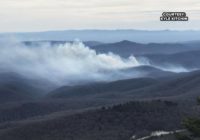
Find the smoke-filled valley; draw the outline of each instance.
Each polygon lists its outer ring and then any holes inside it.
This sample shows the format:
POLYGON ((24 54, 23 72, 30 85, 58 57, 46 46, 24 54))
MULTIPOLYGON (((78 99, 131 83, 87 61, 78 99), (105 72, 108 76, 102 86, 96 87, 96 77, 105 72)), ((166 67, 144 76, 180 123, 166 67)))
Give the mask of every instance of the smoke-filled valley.
MULTIPOLYGON (((3 72, 10 72, 17 73, 26 77, 30 78, 47 80, 56 84, 68 85, 73 84, 77 84, 91 82, 111 81, 123 79, 127 79, 141 77, 146 77, 147 75, 151 75, 153 71, 161 73, 172 73, 187 72, 198 69, 200 65, 195 62, 193 67, 189 59, 185 62, 184 58, 180 58, 177 60, 178 57, 182 57, 182 55, 187 55, 183 57, 187 57, 191 53, 198 56, 198 53, 195 49, 195 53, 191 52, 182 52, 183 48, 179 45, 169 44, 167 48, 179 49, 178 53, 172 54, 168 54, 160 55, 167 50, 162 49, 163 52, 161 52, 153 54, 149 51, 145 53, 145 49, 147 50, 151 49, 151 47, 145 44, 138 44, 133 42, 125 41, 120 42, 110 46, 106 47, 104 51, 100 51, 99 48, 103 49, 105 45, 87 46, 83 43, 79 41, 69 42, 59 42, 52 44, 51 41, 27 43, 7 40, 7 42, 4 41, 0 42, 0 70, 3 72), (144 48, 140 51, 144 54, 136 53, 138 50, 144 48), (123 53, 127 53, 127 57, 123 57, 123 53), (131 50, 136 46, 135 50, 131 50), (112 48, 113 45, 116 48, 112 48), (114 52, 118 50, 120 52, 114 52)), ((159 47, 159 45, 165 47, 164 44, 155 44, 152 49, 152 50, 159 47)), ((195 59, 193 55, 193 59, 195 59)))
MULTIPOLYGON (((96 51, 84 45, 83 43, 77 41, 72 43, 58 44, 53 46, 49 43, 41 43, 37 46, 30 46, 20 43, 15 42, 11 44, 1 44, 0 59, 1 70, 8 72, 8 71, 15 72, 30 78, 36 77, 45 79, 53 82, 65 84, 75 83, 87 81, 110 81, 120 79, 127 78, 128 73, 119 72, 122 70, 140 66, 145 64, 140 63, 133 55, 128 58, 123 58, 118 55, 111 52, 107 53, 101 53, 97 54, 96 51)), ((138 77, 136 73, 134 76, 138 77)))
POLYGON ((0 42, 0 139, 7 140, 114 140, 126 140, 142 137, 148 135, 154 131, 171 131, 184 129, 181 122, 185 118, 189 116, 196 116, 200 113, 195 103, 197 97, 200 96, 200 60, 200 44, 198 41, 192 42, 166 43, 149 43, 143 44, 125 40, 111 43, 91 41, 17 41, 14 39, 2 39, 0 42))

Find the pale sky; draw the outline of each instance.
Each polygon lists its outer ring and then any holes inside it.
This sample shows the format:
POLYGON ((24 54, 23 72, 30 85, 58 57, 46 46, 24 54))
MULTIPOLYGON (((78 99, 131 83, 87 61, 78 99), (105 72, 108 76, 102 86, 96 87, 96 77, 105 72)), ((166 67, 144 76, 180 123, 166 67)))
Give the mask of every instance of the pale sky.
POLYGON ((36 31, 57 30, 80 29, 146 29, 150 30, 171 29, 189 29, 200 30, 200 0, 0 0, 0 32, 19 32, 36 31), (186 12, 189 18, 189 22, 160 22, 159 18, 164 11, 175 11, 186 12))

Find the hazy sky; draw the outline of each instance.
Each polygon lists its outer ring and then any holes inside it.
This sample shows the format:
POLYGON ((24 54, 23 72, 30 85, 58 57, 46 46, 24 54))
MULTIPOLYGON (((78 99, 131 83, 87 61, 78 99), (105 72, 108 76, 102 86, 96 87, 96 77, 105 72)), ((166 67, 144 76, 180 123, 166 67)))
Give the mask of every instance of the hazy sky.
POLYGON ((0 32, 37 31, 52 30, 75 29, 147 29, 151 30, 158 29, 200 29, 200 0, 0 0, 0 32), (189 22, 160 22, 159 19, 163 11, 182 11, 186 12, 189 17, 189 22))

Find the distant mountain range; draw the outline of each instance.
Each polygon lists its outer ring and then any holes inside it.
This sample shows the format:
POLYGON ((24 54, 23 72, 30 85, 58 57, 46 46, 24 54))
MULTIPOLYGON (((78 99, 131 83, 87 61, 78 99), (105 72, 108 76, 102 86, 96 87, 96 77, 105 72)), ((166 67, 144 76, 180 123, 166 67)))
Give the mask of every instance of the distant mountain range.
MULTIPOLYGON (((96 50, 99 53, 106 53, 111 52, 119 55, 125 57, 127 57, 131 55, 135 55, 154 54, 174 54, 174 53, 190 51, 195 50, 200 50, 200 42, 188 43, 189 42, 171 43, 148 43, 146 44, 142 43, 138 43, 127 40, 123 40, 118 42, 112 43, 107 43, 95 41, 87 41, 83 42, 84 44, 92 49, 96 50)), ((44 40, 42 41, 23 41, 24 44, 30 46, 38 46, 42 44, 48 43, 53 46, 56 45, 68 43, 72 43, 74 41, 52 41, 44 40)))
MULTIPOLYGON (((196 60, 200 59, 200 41, 181 42, 179 43, 150 43, 146 44, 138 43, 126 40, 124 40, 119 42, 113 43, 105 43, 94 41, 89 41, 83 42, 84 44, 92 49, 96 50, 97 53, 107 53, 111 52, 120 56, 126 58, 132 55, 136 57, 139 62, 149 64, 159 68, 165 68, 170 71, 171 70, 166 68, 171 66, 171 69, 175 67, 185 68, 185 71, 190 70, 196 70, 200 68, 200 62, 196 60)), ((50 43, 52 46, 62 44, 69 42, 70 41, 25 41, 24 44, 30 46, 38 46, 42 44, 40 43, 50 43)))
POLYGON ((170 54, 180 52, 182 52, 194 50, 200 50, 200 47, 194 46, 188 46, 187 44, 179 43, 151 43, 145 44, 133 42, 126 40, 124 40, 119 42, 113 43, 102 44, 94 46, 93 46, 90 48, 97 50, 95 51, 103 53, 108 52, 112 52, 120 55, 121 56, 127 57, 131 55, 135 55, 154 54, 170 54))
POLYGON ((178 42, 196 40, 200 40, 200 31, 193 31, 189 30, 183 31, 179 31, 163 30, 157 31, 137 30, 65 30, 63 31, 55 31, 39 32, 19 33, 2 33, 0 36, 1 38, 6 37, 16 38, 17 39, 23 41, 28 41, 49 40, 61 40, 66 41, 77 39, 79 39, 83 41, 95 40, 99 42, 107 42, 105 43, 117 42, 123 40, 128 40, 137 42, 141 43, 160 42, 158 43, 169 42, 178 42))
POLYGON ((172 68, 174 66, 180 66, 184 68, 192 70, 199 69, 200 67, 200 62, 198 61, 200 58, 200 52, 199 48, 196 50, 184 52, 182 52, 171 54, 154 54, 144 55, 144 57, 149 59, 151 64, 154 65, 166 67, 170 67, 171 64, 172 68))

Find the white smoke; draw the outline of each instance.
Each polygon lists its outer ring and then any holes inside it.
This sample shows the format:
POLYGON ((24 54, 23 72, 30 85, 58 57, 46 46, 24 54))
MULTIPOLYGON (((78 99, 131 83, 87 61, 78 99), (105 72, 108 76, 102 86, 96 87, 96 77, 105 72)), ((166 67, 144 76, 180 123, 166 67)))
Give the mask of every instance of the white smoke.
POLYGON ((96 51, 91 49, 87 47, 82 43, 76 40, 74 43, 69 43, 52 46, 48 43, 35 47, 34 46, 30 47, 17 42, 11 43, 7 43, 11 41, 0 42, 0 69, 3 71, 10 71, 15 72, 31 77, 38 77, 47 79, 56 82, 65 82, 67 83, 80 81, 87 80, 89 81, 94 80, 98 81, 103 80, 109 80, 114 79, 111 71, 116 71, 120 69, 130 68, 141 65, 133 55, 128 58, 124 59, 117 55, 112 53, 103 54, 97 54, 96 51))
POLYGON ((178 64, 172 64, 168 62, 169 63, 164 62, 161 64, 155 64, 152 62, 151 61, 151 60, 146 57, 142 56, 144 57, 138 57, 137 59, 139 63, 144 65, 151 66, 155 68, 159 69, 163 71, 165 71, 177 73, 188 72, 196 70, 198 70, 193 68, 189 69, 184 67, 178 64))
POLYGON ((163 70, 164 71, 168 71, 176 73, 188 72, 196 70, 194 69, 189 69, 182 67, 184 66, 179 65, 165 64, 161 66, 153 66, 155 67, 163 70))

